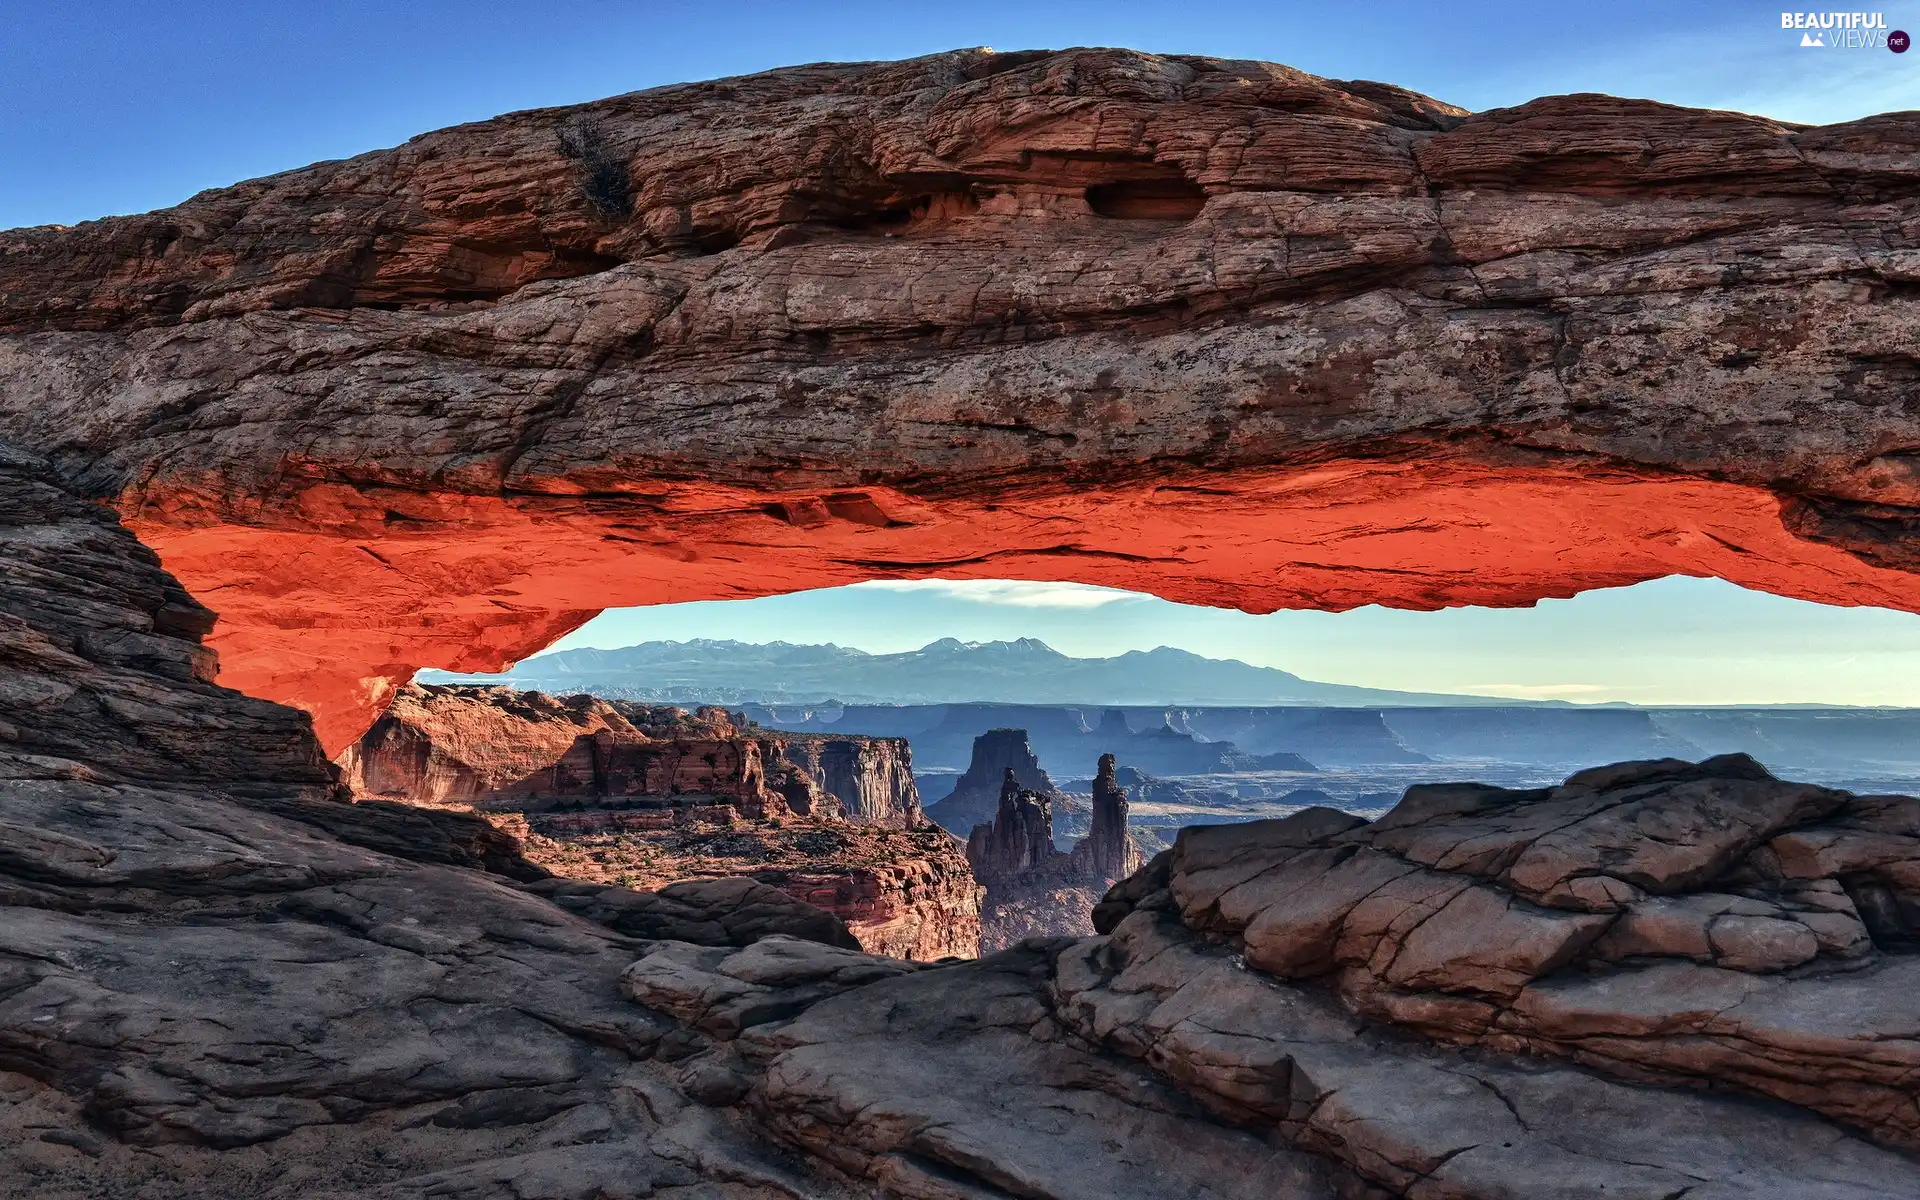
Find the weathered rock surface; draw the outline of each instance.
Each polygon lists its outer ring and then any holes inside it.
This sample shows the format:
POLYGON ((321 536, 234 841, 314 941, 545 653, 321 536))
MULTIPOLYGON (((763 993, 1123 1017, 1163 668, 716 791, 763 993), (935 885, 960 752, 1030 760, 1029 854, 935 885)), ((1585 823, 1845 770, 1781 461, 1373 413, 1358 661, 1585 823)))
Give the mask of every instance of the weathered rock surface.
POLYGON ((1283 820, 1191 830, 1095 911, 1095 925, 1109 930, 1131 910, 1177 912, 1183 926, 1240 946, 1248 966, 1286 980, 1324 979, 1352 1011, 1380 1023, 1445 1039, 1579 1061, 1627 1078, 1738 1088, 1799 1104, 1910 1150, 1920 1148, 1920 956, 1911 955, 1912 861, 1899 833, 1920 819, 1920 799, 1865 796, 1776 780, 1747 756, 1729 755, 1695 764, 1675 759, 1613 765, 1575 774, 1562 787, 1522 793, 1474 784, 1412 787, 1396 808, 1372 824, 1329 809, 1309 809, 1283 820), (1862 847, 1856 857, 1809 851, 1843 845, 1862 847))
POLYGON ((905 739, 793 734, 738 725, 721 707, 687 710, 578 695, 563 698, 499 687, 475 688, 409 684, 399 689, 383 717, 339 757, 346 780, 357 795, 498 811, 525 811, 531 807, 654 807, 662 811, 721 803, 751 817, 799 815, 840 816, 886 828, 915 828, 925 823, 905 739))
MULTIPOLYGON (((792 1196, 791 1165, 684 1116, 685 1100, 648 1109, 644 1060, 673 1024, 620 999, 616 980, 646 944, 570 914, 481 866, 535 879, 545 873, 510 855, 510 841, 456 836, 485 822, 459 814, 346 802, 303 714, 207 683, 213 663, 197 638, 210 622, 108 511, 74 497, 42 463, 3 448, 0 455, 0 1019, 0 1194, 25 1197, 608 1196, 698 1186, 728 1197, 792 1196), (732 1154, 737 1172, 700 1165, 732 1154)), ((679 937, 735 920, 745 904, 681 895, 679 937)), ((834 920, 778 894, 755 914, 764 928, 793 931, 792 915, 834 920)))
POLYGON ((652 892, 625 887, 608 887, 575 877, 556 877, 531 884, 526 890, 546 897, 562 908, 637 939, 682 941, 711 946, 747 946, 766 936, 780 935, 856 950, 861 945, 841 919, 819 907, 799 902, 782 890, 746 877, 702 878, 672 882, 652 892))
POLYGON ((1136 912, 1107 938, 1035 940, 976 963, 902 971, 827 948, 775 938, 743 951, 660 944, 623 978, 628 993, 693 1025, 705 1038, 682 1072, 714 1102, 752 1114, 761 1128, 889 1196, 1166 1197, 1594 1197, 1908 1197, 1920 1194, 1913 1160, 1866 1143, 1807 1113, 1737 1097, 1615 1082, 1580 1068, 1488 1052, 1427 1047, 1367 1026, 1327 994, 1268 979, 1163 913, 1136 912))
MULTIPOLYGON (((669 1196, 715 1200, 1091 1200, 1198 1196, 1300 1199, 1920 1197, 1915 1159, 1860 1135, 1904 1145, 1914 1088, 1908 951, 1913 802, 1778 784, 1746 762, 1631 764, 1585 773, 1545 796, 1470 787, 1419 790, 1375 827, 1322 810, 1283 821, 1198 831, 1111 892, 1100 938, 1035 940, 983 961, 928 966, 858 953, 833 918, 747 880, 688 883, 651 895, 444 864, 433 810, 401 809, 374 850, 299 714, 210 685, 194 630, 171 615, 179 590, 107 512, 74 499, 43 465, 0 454, 0 628, 6 635, 0 714, 0 1194, 54 1200, 111 1196, 528 1200, 669 1196), (1648 904, 1689 905, 1708 938, 1602 954, 1610 926, 1577 958, 1503 1001, 1533 944, 1493 948, 1472 924, 1430 944, 1415 992, 1399 997, 1353 973, 1289 980, 1248 963, 1287 938, 1271 908, 1232 932, 1262 882, 1329 850, 1354 862, 1367 855, 1509 895, 1508 919, 1624 922, 1648 904), (1812 962, 1768 974, 1728 958, 1792 941, 1729 917, 1804 927, 1820 946, 1812 962), (1460 998, 1524 1018, 1472 1039, 1445 1025, 1460 998), (1787 1102, 1618 1080, 1616 1074, 1768 1092, 1787 1102), (1857 894, 1867 941, 1843 941, 1830 921, 1857 894), (1590 1023, 1570 1052, 1566 1012, 1590 1023)), ((1358 905, 1338 917, 1334 956, 1361 930, 1358 905)))
POLYGON ((471 815, 350 803, 300 714, 217 686, 209 629, 231 683, 306 707, 336 750, 357 738, 419 664, 485 668, 530 651, 604 605, 741 595, 890 575, 1070 578, 1242 606, 1511 603, 1686 570, 1819 600, 1920 609, 1912 534, 1920 499, 1915 296, 1920 127, 1905 113, 1819 129, 1600 97, 1555 98, 1476 117, 1380 84, 1336 84, 1265 65, 1081 50, 797 69, 504 118, 200 197, 170 212, 0 238, 0 437, 0 531, 0 1189, 33 1197, 900 1197, 1908 1197, 1920 1195, 1917 802, 1779 783, 1745 760, 1617 764, 1536 795, 1466 785, 1418 790, 1373 826, 1329 812, 1187 835, 1102 903, 1103 937, 1033 942, 982 962, 929 967, 859 954, 832 918, 744 882, 625 903, 598 884, 555 882, 471 815), (115 504, 175 575, 76 489, 115 504))
POLYGON ((1805 1112, 1721 1094, 1634 1086, 1571 1067, 1479 1049, 1452 1051, 1419 1044, 1361 1019, 1324 992, 1276 982, 1224 948, 1203 942, 1168 914, 1141 910, 1126 917, 1107 938, 1078 942, 1059 956, 1052 985, 1060 1024, 1148 1063, 1220 1119, 1273 1132, 1286 1144, 1316 1150, 1381 1190, 1362 1194, 1430 1198, 1712 1197, 1721 1200, 1750 1196, 1871 1197, 1920 1195, 1920 1175, 1911 1159, 1864 1143, 1805 1112))
POLYGON ((622 891, 641 897, 683 881, 749 880, 820 912, 870 953, 924 961, 979 954, 983 890, 975 880, 960 843, 931 823, 913 830, 895 830, 834 820, 798 819, 776 823, 725 821, 689 825, 667 831, 622 826, 618 814, 592 814, 588 819, 564 814, 550 819, 494 817, 518 835, 526 858, 572 882, 553 898, 577 912, 568 895, 591 895, 591 916, 622 891), (533 820, 547 833, 535 832, 522 821, 533 820))
POLYGON ((1517 603, 1685 572, 1820 601, 1920 610, 1913 532, 1920 501, 1919 117, 1898 113, 1822 128, 1587 94, 1474 115, 1384 84, 1327 81, 1271 64, 1082 49, 1058 53, 953 52, 901 63, 810 66, 502 117, 197 197, 170 211, 0 237, 0 430, 110 496, 195 596, 217 597, 226 681, 307 708, 335 753, 361 734, 418 665, 489 670, 542 646, 604 606, 761 594, 887 576, 1067 578, 1246 608, 1517 603))
POLYGON ((618 888, 657 892, 681 881, 732 877, 754 881, 837 917, 871 953, 929 961, 978 954, 980 894, 959 843, 924 818, 912 774, 909 748, 903 739, 791 734, 738 725, 722 708, 685 709, 514 690, 408 684, 377 723, 340 758, 345 778, 357 795, 476 811, 509 835, 521 857, 572 882, 553 895, 557 902, 633 933, 654 926, 653 896, 621 897, 618 888))

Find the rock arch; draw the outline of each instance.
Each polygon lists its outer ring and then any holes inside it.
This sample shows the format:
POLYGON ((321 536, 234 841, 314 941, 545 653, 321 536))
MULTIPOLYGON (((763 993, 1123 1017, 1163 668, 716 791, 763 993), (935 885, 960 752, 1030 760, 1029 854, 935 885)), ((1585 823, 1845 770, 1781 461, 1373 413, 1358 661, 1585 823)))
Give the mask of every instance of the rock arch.
POLYGON ((914 574, 1074 579, 1236 607, 1511 604, 1683 572, 1820 601, 1920 609, 1913 534, 1920 496, 1920 118, 1901 113, 1821 129, 1600 96, 1559 97, 1477 115, 1383 84, 1327 81, 1268 64, 1086 50, 1018 56, 968 50, 896 64, 821 65, 508 116, 200 196, 160 214, 0 234, 0 430, 113 504, 194 595, 215 610, 224 683, 306 708, 336 752, 416 667, 491 668, 538 648, 604 606, 738 596, 914 574), (596 175, 563 135, 591 126, 596 175))

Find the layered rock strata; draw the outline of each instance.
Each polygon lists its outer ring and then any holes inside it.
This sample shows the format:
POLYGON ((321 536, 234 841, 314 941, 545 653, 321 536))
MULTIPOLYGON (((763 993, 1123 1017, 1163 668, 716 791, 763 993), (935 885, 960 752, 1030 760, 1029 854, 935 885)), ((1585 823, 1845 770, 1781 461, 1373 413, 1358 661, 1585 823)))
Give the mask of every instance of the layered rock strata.
MULTIPOLYGON (((77 1200, 85 1196, 548 1200, 647 1195, 743 1200, 1157 1200, 1170 1195, 1287 1199, 1817 1196, 1829 1200, 1920 1196, 1915 1159, 1860 1135, 1900 1142, 1914 1075, 1883 1000, 1911 956, 1912 800, 1854 797, 1767 780, 1744 763, 1630 765, 1578 778, 1559 794, 1418 793, 1373 836, 1328 813, 1187 834, 1180 847, 1113 890, 1102 937, 1032 941, 981 962, 930 966, 858 953, 834 918, 746 879, 683 883, 653 895, 449 863, 467 814, 341 801, 303 715, 215 687, 180 589, 106 512, 76 499, 42 463, 0 450, 0 647, 0 771, 0 1194, 77 1200), (1430 1043, 1418 1012, 1356 1017, 1340 976, 1286 980, 1249 963, 1255 938, 1179 907, 1224 870, 1257 876, 1329 847, 1417 863, 1422 832, 1466 848, 1521 829, 1531 846, 1489 882, 1494 857, 1472 854, 1472 884, 1557 899, 1555 879, 1611 878, 1660 902, 1702 902, 1710 967, 1684 938, 1667 939, 1665 964, 1597 950, 1522 990, 1688 970, 1748 981, 1744 1002, 1632 1036, 1657 1078, 1712 1079, 1716 1054, 1751 1034, 1791 1068, 1780 1079, 1827 1082, 1838 1124, 1807 1110, 1808 1095, 1764 1103, 1723 1091, 1618 1082, 1623 1055, 1513 1057, 1495 1037, 1430 1043), (1798 967, 1768 974, 1724 960, 1752 930, 1727 915, 1794 924, 1832 944, 1798 967), (1831 877, 1859 914, 1870 945, 1842 944, 1832 923, 1831 877), (1533 811, 1574 817, 1572 840, 1533 835, 1533 811), (1760 900, 1767 914, 1714 906, 1760 900)), ((1492 978, 1483 944, 1464 937, 1429 955, 1492 978)), ((1602 883, 1625 927, 1642 901, 1602 883)), ((1734 1061, 1725 1084, 1759 1091, 1734 1061)))
POLYGON ((195 596, 219 598, 224 680, 309 709, 333 753, 357 739, 419 665, 491 670, 542 647, 604 606, 758 595, 888 576, 1070 579, 1243 608, 1516 604, 1683 572, 1824 602, 1920 609, 1913 536, 1920 507, 1919 300, 1920 117, 1896 113, 1818 128, 1603 96, 1559 96, 1476 115, 1386 84, 1328 81, 1271 64, 1106 49, 811 66, 506 116, 418 137, 403 146, 204 193, 167 211, 0 237, 0 429, 113 500, 195 596))
POLYGON ((1130 913, 1175 915, 1183 928, 1238 948, 1247 966, 1281 980, 1317 980, 1359 1017, 1443 1040, 1582 1062, 1626 1079, 1736 1088, 1800 1105, 1907 1150, 1920 1150, 1920 959, 1911 952, 1920 913, 1920 799, 1865 796, 1776 780, 1750 758, 1734 754, 1697 763, 1661 759, 1581 771, 1558 788, 1519 792, 1475 784, 1415 787, 1376 823, 1320 807, 1277 821, 1190 830, 1096 909, 1095 926, 1111 931, 1130 913))
POLYGON ((979 955, 982 893, 959 842, 931 823, 908 831, 861 825, 841 820, 797 819, 775 823, 743 822, 723 815, 664 830, 620 823, 618 814, 564 815, 542 820, 537 815, 501 814, 490 818, 516 837, 528 859, 564 878, 598 890, 611 886, 647 893, 684 880, 742 879, 771 887, 842 922, 858 946, 874 954, 923 961, 979 955))
POLYGON ((981 948, 990 951, 1003 949, 1026 937, 1091 933, 1093 909, 1108 887, 1141 867, 1144 858, 1127 831, 1127 797, 1116 781, 1114 756, 1103 755, 1093 785, 1091 830, 1066 854, 1055 850, 1053 804, 1048 796, 1022 787, 1015 769, 1007 768, 994 820, 971 830, 966 849, 968 863, 985 890, 981 920, 981 948))
POLYGON ((622 987, 643 1006, 671 1014, 696 1033, 681 1078, 701 1101, 749 1116, 761 1130, 885 1196, 978 1200, 991 1197, 1151 1200, 1193 1194, 1245 1200, 1439 1200, 1582 1200, 1815 1196, 1843 1200, 1920 1196, 1914 1159, 1863 1140, 1803 1110, 1713 1092, 1625 1084, 1577 1066, 1483 1050, 1437 1049, 1358 1019, 1327 993, 1273 980, 1163 913, 1137 912, 1104 938, 1033 940, 976 963, 919 970, 779 937, 742 950, 660 943, 625 973, 622 987))
MULTIPOLYGON (((633 1074, 673 1023, 617 999, 616 978, 645 944, 520 889, 545 876, 476 816, 380 803, 348 804, 304 714, 209 683, 216 664, 198 638, 212 620, 106 510, 76 497, 45 463, 0 445, 0 894, 0 1194, 12 1197, 386 1197, 620 1194, 712 1178, 720 1196, 768 1198, 793 1168, 672 1105, 647 1112, 634 1106, 653 1084, 633 1074), (731 1170, 690 1165, 704 1155, 739 1163, 731 1170)), ((694 894, 652 903, 681 917, 636 932, 693 936, 731 928, 847 938, 839 923, 782 895, 694 894)))
POLYGON ((904 740, 780 733, 738 723, 721 708, 686 709, 515 690, 408 684, 378 723, 340 758, 346 780, 358 795, 477 811, 516 839, 527 860, 596 891, 612 886, 653 891, 683 880, 735 877, 756 881, 833 914, 870 953, 925 960, 978 954, 980 893, 957 842, 924 818, 911 772, 910 750, 904 740))
POLYGON ((750 817, 845 816, 865 824, 909 830, 925 823, 904 739, 790 734, 739 725, 722 708, 680 709, 578 695, 563 698, 499 687, 478 688, 409 684, 398 691, 388 712, 339 759, 346 778, 356 794, 401 799, 411 803, 515 811, 533 808, 682 808, 722 804, 750 817))

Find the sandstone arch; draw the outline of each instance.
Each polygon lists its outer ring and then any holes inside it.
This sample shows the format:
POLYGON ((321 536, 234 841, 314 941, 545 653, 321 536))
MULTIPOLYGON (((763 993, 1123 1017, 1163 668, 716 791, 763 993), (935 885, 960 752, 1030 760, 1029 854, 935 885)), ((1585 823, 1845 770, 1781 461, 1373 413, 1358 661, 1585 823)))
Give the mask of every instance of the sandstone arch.
POLYGON ((510 116, 200 196, 164 213, 0 235, 0 430, 109 501, 197 597, 217 612, 223 683, 307 708, 336 752, 416 667, 490 668, 542 646, 601 607, 772 592, 902 574, 1072 579, 1239 607, 1512 604, 1681 571, 1830 603, 1920 608, 1913 532, 1920 496, 1920 115, 1895 114, 1822 129, 1589 95, 1474 115, 1390 86, 1326 81, 1268 64, 1084 50, 800 68, 510 116), (605 192, 625 164, 626 205, 605 192))

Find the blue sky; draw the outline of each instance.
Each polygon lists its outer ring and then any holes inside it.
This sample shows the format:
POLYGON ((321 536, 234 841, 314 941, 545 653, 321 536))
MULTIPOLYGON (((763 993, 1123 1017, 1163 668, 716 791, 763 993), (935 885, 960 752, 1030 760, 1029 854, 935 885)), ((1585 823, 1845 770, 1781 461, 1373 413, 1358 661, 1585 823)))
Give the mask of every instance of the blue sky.
MULTIPOLYGON (((166 206, 208 187, 394 144, 422 131, 522 108, 569 103, 651 86, 817 60, 903 57, 962 46, 1017 48, 1099 45, 1277 60, 1329 77, 1386 79, 1477 110, 1561 92, 1603 91, 1818 123, 1920 106, 1920 53, 1801 48, 1773 5, 1729 2, 1401 3, 974 1, 965 4, 752 2, 650 3, 230 2, 8 0, 0 30, 0 227, 81 220, 166 206)), ((1283 667, 1314 678, 1394 687, 1653 702, 1809 701, 1920 704, 1920 617, 1874 610, 1836 610, 1749 593, 1713 581, 1669 580, 1516 610, 1245 615, 1048 585, 870 586, 731 604, 684 605, 607 615, 562 643, 611 645, 649 638, 704 636, 837 642, 877 650, 908 648, 944 634, 973 639, 1034 635, 1081 655, 1166 644, 1283 667)), ((1873 6, 1894 27, 1920 32, 1920 0, 1873 6)))
POLYGON ((1307 678, 1376 687, 1592 702, 1617 701, 1645 704, 1796 703, 1920 706, 1920 616, 1871 608, 1833 608, 1744 590, 1719 581, 1674 577, 1627 588, 1606 589, 1519 609, 1456 608, 1426 614, 1370 607, 1344 613, 1286 612, 1261 615, 1172 604, 1154 597, 1082 585, 997 581, 886 581, 745 601, 705 602, 609 611, 556 644, 556 649, 710 637, 749 641, 832 642, 880 653, 914 648, 943 635, 978 641, 1036 636, 1069 655, 1100 657, 1169 643, 1198 653, 1287 669, 1307 678))

